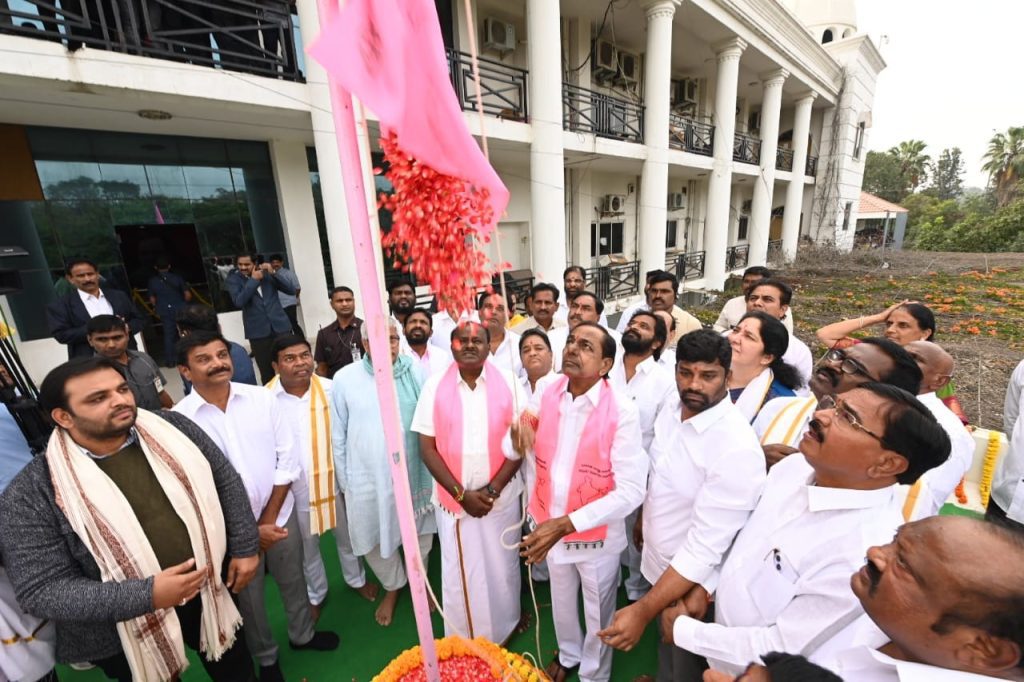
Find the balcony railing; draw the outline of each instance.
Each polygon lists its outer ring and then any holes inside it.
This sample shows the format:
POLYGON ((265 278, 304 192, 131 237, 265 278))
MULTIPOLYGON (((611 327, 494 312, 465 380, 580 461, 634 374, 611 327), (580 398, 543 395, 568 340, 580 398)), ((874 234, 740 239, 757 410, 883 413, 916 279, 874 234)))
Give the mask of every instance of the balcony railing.
POLYGON ((705 156, 713 156, 713 149, 715 128, 711 124, 700 122, 674 114, 670 114, 669 127, 669 143, 670 147, 705 156))
POLYGON ((793 166, 794 156, 793 150, 779 147, 777 150, 776 159, 776 169, 787 171, 791 171, 793 166))
POLYGON ((809 176, 816 176, 818 163, 818 156, 808 156, 806 161, 805 174, 809 176))
POLYGON ((749 249, 749 245, 745 244, 741 244, 728 247, 726 254, 726 271, 730 271, 741 268, 746 268, 748 261, 749 249))
POLYGON ((587 282, 593 283, 593 291, 600 298, 605 301, 631 296, 639 292, 639 261, 631 261, 626 263, 614 264, 587 269, 587 282))
POLYGON ((70 51, 85 45, 97 49, 158 58, 298 81, 303 79, 295 58, 291 3, 286 0, 152 0, 145 2, 121 0, 99 0, 76 2, 50 0, 18 3, 0 2, 0 33, 16 34, 63 42, 70 51))
MULTIPOLYGON (((484 58, 478 58, 479 70, 484 113, 501 118, 522 121, 526 121, 528 117, 527 94, 527 70, 507 65, 500 62, 484 58)), ((447 53, 451 80, 463 110, 476 110, 476 98, 472 67, 471 55, 448 48, 447 53)))
POLYGON ((780 239, 776 240, 772 240, 768 241, 766 259, 768 263, 777 264, 782 264, 783 258, 783 240, 780 239))
POLYGON ((639 142, 642 140, 644 107, 640 104, 576 86, 568 83, 563 83, 563 124, 565 129, 574 131, 592 133, 601 137, 639 142))
POLYGON ((702 278, 704 275, 705 259, 705 251, 694 252, 671 254, 667 256, 665 264, 666 270, 673 273, 679 281, 685 281, 702 278))
POLYGON ((753 164, 759 164, 760 160, 761 140, 752 136, 740 133, 736 133, 734 136, 733 160, 744 163, 753 164))

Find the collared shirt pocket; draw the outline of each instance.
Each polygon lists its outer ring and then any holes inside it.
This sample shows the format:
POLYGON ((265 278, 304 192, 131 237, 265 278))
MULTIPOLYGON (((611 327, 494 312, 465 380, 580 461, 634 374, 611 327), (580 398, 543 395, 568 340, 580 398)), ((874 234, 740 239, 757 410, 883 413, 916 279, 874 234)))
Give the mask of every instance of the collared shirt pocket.
POLYGON ((755 569, 747 588, 751 600, 766 623, 771 624, 777 621, 778 616, 794 597, 797 590, 796 586, 798 575, 785 555, 778 549, 773 549, 768 553, 761 565, 755 569))

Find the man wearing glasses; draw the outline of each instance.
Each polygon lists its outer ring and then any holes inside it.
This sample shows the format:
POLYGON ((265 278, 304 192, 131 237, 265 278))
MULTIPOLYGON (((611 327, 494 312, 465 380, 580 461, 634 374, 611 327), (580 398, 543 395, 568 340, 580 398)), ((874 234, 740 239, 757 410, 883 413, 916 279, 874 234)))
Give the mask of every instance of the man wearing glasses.
MULTIPOLYGON (((868 381, 837 396, 825 395, 800 442, 800 452, 775 465, 769 472, 762 497, 714 577, 703 584, 715 586, 715 623, 701 622, 710 597, 702 586, 690 592, 681 603, 662 612, 662 632, 670 633, 675 645, 707 658, 712 669, 736 675, 743 671, 748 662, 772 651, 784 650, 811 656, 824 645, 836 646, 851 631, 847 629, 864 611, 850 589, 850 575, 862 566, 867 548, 888 541, 903 522, 901 484, 912 485, 921 475, 945 461, 950 451, 949 437, 928 410, 910 393, 894 386, 868 381)), ((841 374, 854 367, 843 358, 841 374)))
POLYGON ((760 440, 769 468, 783 458, 798 451, 797 447, 807 429, 819 400, 826 396, 841 394, 869 381, 874 381, 898 387, 913 395, 917 394, 922 381, 922 370, 904 348, 885 338, 865 338, 848 349, 831 349, 818 363, 809 380, 809 385, 812 395, 808 397, 785 397, 773 399, 765 404, 752 425, 760 440))

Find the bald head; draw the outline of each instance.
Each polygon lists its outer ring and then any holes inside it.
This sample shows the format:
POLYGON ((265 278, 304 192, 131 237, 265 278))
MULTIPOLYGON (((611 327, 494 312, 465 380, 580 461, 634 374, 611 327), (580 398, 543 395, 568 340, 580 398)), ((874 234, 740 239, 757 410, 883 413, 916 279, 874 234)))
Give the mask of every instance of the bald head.
POLYGON ((936 391, 948 383, 953 373, 954 361, 950 354, 934 342, 920 340, 911 342, 905 345, 905 349, 917 363, 923 374, 923 379, 920 386, 919 394, 924 394, 936 391))

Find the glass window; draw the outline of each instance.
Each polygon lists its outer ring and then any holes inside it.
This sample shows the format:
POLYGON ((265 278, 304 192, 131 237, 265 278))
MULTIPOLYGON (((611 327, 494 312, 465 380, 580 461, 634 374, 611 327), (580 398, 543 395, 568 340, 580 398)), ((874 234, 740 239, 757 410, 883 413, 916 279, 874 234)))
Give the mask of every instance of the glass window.
POLYGON ((44 193, 44 198, 48 200, 63 200, 96 199, 100 198, 100 189, 97 183, 103 180, 98 164, 91 162, 80 162, 36 161, 36 168, 44 193))
POLYGON ((666 249, 674 249, 677 245, 677 226, 678 224, 676 220, 668 220, 666 227, 666 249))
POLYGON ((624 223, 620 222, 591 224, 591 257, 619 254, 623 253, 623 239, 624 223))
POLYGON ((739 217, 738 223, 737 240, 745 240, 748 238, 749 216, 743 215, 739 217))

